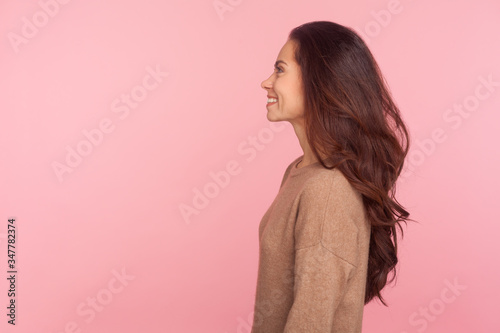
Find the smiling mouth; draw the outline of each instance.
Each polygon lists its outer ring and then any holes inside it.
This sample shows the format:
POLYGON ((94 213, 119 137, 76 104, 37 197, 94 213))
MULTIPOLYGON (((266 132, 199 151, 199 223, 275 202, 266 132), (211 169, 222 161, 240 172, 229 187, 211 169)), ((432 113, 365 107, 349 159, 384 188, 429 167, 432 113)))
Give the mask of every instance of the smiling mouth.
POLYGON ((267 106, 272 105, 276 103, 277 103, 277 99, 275 98, 268 98, 267 102, 267 106))

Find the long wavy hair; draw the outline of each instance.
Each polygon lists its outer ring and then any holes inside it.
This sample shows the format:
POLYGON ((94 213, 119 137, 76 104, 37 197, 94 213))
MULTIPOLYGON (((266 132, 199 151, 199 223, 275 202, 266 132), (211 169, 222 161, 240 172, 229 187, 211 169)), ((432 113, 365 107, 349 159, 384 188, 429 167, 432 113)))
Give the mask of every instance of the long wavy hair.
POLYGON ((304 124, 308 141, 315 156, 326 169, 338 168, 348 180, 362 195, 363 201, 371 226, 368 267, 365 296, 365 305, 377 296, 383 304, 387 306, 381 294, 381 290, 396 278, 397 250, 396 225, 403 236, 402 222, 407 223, 409 213, 398 202, 395 197, 395 184, 402 170, 405 158, 409 149, 410 141, 407 128, 402 120, 399 109, 393 101, 385 80, 372 54, 362 39, 350 28, 328 21, 315 21, 298 26, 291 31, 288 38, 296 42, 295 59, 301 69, 305 100, 304 124), (333 162, 333 166, 327 166, 321 156, 333 162), (393 272, 392 278, 388 281, 388 273, 393 272))

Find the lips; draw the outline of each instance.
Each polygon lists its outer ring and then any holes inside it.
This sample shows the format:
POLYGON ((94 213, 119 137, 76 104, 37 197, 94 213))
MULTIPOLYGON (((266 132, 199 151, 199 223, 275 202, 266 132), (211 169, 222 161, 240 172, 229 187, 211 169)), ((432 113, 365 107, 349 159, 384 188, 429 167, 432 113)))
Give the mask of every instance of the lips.
POLYGON ((266 107, 277 103, 277 97, 269 95, 267 95, 268 98, 267 102, 266 107))
POLYGON ((267 95, 269 96, 267 96, 268 98, 268 103, 276 102, 278 99, 277 97, 267 95))

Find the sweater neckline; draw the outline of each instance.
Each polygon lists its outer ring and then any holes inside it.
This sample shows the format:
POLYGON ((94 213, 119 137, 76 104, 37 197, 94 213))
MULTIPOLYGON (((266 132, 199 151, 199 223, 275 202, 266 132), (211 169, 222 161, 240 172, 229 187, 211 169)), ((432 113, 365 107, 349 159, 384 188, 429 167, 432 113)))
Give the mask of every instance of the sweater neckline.
POLYGON ((300 156, 293 161, 290 173, 292 175, 296 175, 301 174, 305 172, 309 169, 313 168, 318 165, 321 165, 320 161, 315 162, 299 168, 297 168, 297 165, 301 162, 304 155, 303 155, 301 156, 300 156))

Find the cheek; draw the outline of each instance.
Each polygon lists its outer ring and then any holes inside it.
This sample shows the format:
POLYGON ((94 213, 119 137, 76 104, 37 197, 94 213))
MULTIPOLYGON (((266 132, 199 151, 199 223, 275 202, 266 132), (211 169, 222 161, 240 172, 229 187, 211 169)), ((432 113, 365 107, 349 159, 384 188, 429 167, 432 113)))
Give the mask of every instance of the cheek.
POLYGON ((304 98, 303 93, 301 88, 295 86, 290 96, 292 98, 294 105, 299 106, 303 106, 304 102, 304 98))
POLYGON ((298 81, 294 79, 295 80, 290 80, 287 85, 287 89, 289 93, 290 94, 294 96, 300 96, 304 93, 302 93, 303 90, 301 85, 298 81))
POLYGON ((302 116, 304 113, 305 108, 304 104, 304 100, 303 97, 300 92, 297 92, 295 96, 294 94, 293 104, 294 114, 297 116, 302 116))

